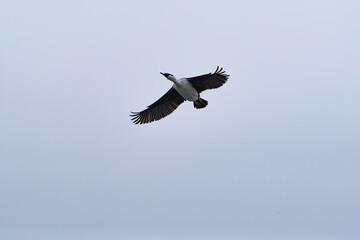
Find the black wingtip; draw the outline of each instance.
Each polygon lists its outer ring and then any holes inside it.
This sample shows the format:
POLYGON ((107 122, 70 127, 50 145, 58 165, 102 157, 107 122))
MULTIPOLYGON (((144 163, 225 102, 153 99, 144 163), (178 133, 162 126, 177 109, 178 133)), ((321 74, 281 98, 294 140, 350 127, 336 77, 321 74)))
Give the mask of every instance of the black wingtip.
POLYGON ((214 73, 222 73, 223 72, 223 68, 218 66, 217 67, 214 73))
POLYGON ((224 71, 222 66, 221 68, 218 66, 215 71, 214 74, 219 74, 227 78, 231 75, 226 74, 225 71, 225 69, 224 71))
POLYGON ((129 116, 131 117, 131 121, 135 124, 139 124, 140 122, 140 117, 139 112, 131 112, 131 114, 129 116))
POLYGON ((140 113, 136 112, 130 112, 132 113, 128 116, 133 117, 135 117, 140 113))

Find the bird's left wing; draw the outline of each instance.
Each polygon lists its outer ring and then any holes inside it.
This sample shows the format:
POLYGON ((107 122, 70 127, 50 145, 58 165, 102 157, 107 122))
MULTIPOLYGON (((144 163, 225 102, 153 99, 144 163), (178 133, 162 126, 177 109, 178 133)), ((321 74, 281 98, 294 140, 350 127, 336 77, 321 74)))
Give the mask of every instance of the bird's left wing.
POLYGON ((227 80, 229 76, 230 75, 225 74, 225 70, 224 72, 222 68, 217 67, 216 71, 214 73, 210 73, 195 77, 189 78, 187 78, 187 79, 199 93, 205 90, 210 89, 217 88, 223 85, 227 80))
POLYGON ((173 112, 180 104, 184 102, 184 98, 173 88, 170 89, 170 90, 159 99, 155 102, 147 107, 148 108, 140 112, 132 112, 132 116, 131 114, 132 120, 135 124, 143 124, 152 122, 160 119, 163 118, 173 112))

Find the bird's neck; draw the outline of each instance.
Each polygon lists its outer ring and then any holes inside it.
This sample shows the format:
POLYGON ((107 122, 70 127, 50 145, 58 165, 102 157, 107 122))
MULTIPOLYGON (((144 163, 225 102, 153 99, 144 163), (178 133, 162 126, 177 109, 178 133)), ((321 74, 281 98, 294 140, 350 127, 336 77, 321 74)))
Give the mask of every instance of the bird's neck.
POLYGON ((178 82, 178 79, 177 78, 173 76, 169 76, 168 79, 173 82, 176 83, 178 82))

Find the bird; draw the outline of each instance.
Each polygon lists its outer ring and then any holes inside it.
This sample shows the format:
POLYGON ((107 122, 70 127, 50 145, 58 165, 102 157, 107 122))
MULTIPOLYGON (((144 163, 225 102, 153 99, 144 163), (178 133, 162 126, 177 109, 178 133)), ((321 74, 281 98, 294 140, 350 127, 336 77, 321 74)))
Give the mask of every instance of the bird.
POLYGON ((214 73, 210 73, 194 77, 177 79, 172 73, 159 73, 174 83, 172 87, 159 99, 144 110, 139 112, 131 112, 130 116, 134 124, 144 124, 159 120, 171 114, 181 104, 186 100, 193 102, 194 108, 198 109, 205 108, 208 104, 208 102, 200 97, 200 93, 206 90, 220 87, 227 82, 230 75, 226 74, 224 70, 218 66, 214 73))

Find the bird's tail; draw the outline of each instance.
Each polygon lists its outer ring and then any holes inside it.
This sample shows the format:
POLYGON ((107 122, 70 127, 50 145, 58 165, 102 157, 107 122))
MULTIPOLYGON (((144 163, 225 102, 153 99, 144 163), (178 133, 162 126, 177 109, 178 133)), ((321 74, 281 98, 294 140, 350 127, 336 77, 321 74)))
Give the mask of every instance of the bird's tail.
POLYGON ((198 109, 206 107, 208 103, 207 101, 201 98, 197 98, 199 99, 193 102, 194 104, 194 108, 197 108, 198 109))

